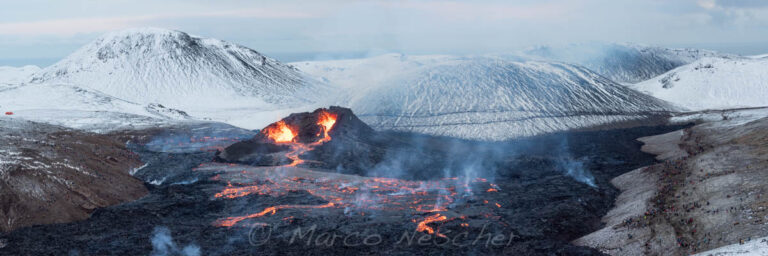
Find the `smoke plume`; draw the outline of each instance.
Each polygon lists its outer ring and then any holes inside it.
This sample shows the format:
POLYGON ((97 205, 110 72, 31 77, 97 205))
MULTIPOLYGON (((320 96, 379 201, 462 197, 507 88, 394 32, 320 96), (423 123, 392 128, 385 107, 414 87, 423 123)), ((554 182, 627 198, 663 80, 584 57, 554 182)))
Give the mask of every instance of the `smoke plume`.
POLYGON ((174 242, 169 229, 165 227, 155 227, 151 241, 153 249, 150 255, 153 256, 201 256, 201 250, 199 246, 193 243, 185 246, 181 248, 174 242))

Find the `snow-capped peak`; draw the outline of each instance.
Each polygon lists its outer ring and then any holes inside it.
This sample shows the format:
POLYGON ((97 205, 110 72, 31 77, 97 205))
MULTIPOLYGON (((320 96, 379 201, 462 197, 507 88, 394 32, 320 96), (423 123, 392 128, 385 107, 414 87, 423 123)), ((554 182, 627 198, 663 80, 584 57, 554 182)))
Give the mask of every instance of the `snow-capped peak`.
POLYGON ((123 30, 106 34, 78 50, 66 58, 34 75, 30 81, 37 83, 71 84, 105 93, 122 99, 139 103, 157 103, 176 108, 187 109, 203 108, 214 104, 218 107, 231 107, 277 105, 309 101, 303 91, 315 84, 296 69, 246 47, 215 39, 196 37, 183 32, 156 28, 140 28, 123 30))

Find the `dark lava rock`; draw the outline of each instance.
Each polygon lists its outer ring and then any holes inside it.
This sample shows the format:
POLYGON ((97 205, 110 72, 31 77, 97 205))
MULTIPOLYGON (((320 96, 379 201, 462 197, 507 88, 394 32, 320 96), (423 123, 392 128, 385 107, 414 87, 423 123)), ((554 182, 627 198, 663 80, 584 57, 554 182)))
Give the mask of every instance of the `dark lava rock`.
POLYGON ((285 153, 290 150, 290 147, 286 145, 279 145, 271 143, 262 143, 251 140, 247 141, 239 142, 228 147, 216 154, 216 160, 221 162, 244 163, 259 166, 268 166, 288 164, 292 161, 285 157, 285 153))
MULTIPOLYGON (((165 227, 178 248, 192 244, 199 246, 202 255, 603 255, 597 250, 571 245, 570 241, 600 228, 600 219, 610 209, 618 192, 609 183, 611 178, 636 168, 654 163, 654 156, 643 153, 636 138, 675 130, 681 127, 639 127, 639 128, 594 132, 577 132, 547 135, 534 138, 496 143, 482 143, 410 134, 376 133, 392 142, 380 142, 385 153, 376 168, 383 170, 397 170, 385 166, 397 163, 392 159, 409 159, 405 163, 416 165, 419 160, 435 163, 442 161, 446 169, 482 171, 485 167, 494 172, 485 176, 498 185, 500 191, 492 193, 477 192, 478 198, 459 203, 448 210, 455 212, 472 211, 487 200, 501 203, 493 212, 501 224, 485 227, 492 230, 516 235, 510 244, 498 247, 486 246, 485 240, 464 246, 421 245, 397 243, 405 231, 413 233, 416 224, 410 221, 411 216, 382 216, 378 213, 346 215, 343 209, 329 209, 325 213, 288 209, 254 220, 268 222, 273 225, 272 237, 267 244, 253 243, 254 231, 261 230, 244 227, 217 227, 210 224, 223 217, 238 216, 259 212, 270 206, 285 204, 318 205, 327 201, 301 189, 282 195, 252 195, 229 199, 214 198, 214 194, 219 192, 228 184, 207 176, 199 176, 197 182, 175 184, 167 182, 153 187, 149 195, 135 201, 96 210, 90 219, 72 223, 26 227, 9 233, 0 234, 0 242, 7 244, 0 251, 1 255, 151 255, 158 228, 165 227), (345 235, 370 232, 381 235, 381 242, 368 246, 323 245, 289 242, 294 230, 300 227, 305 230, 316 225, 316 234, 334 234, 345 235), (561 154, 582 162, 594 177, 595 187, 577 181, 559 169, 561 154), (421 159, 423 155, 433 159, 421 159)), ((137 151, 148 165, 137 173, 166 174, 170 172, 189 175, 214 175, 190 170, 211 156, 213 152, 190 154, 155 152, 147 149, 137 151)), ((473 224, 483 219, 466 219, 470 226, 465 228, 456 221, 440 226, 440 233, 455 234, 466 231, 470 232, 470 243, 483 231, 484 226, 473 224)), ((399 175, 408 176, 412 171, 426 177, 424 170, 410 168, 399 175)), ((323 146, 332 146, 333 140, 316 149, 329 156, 339 150, 321 150, 323 146)), ((376 141, 368 140, 365 145, 376 145, 376 141)), ((336 163, 349 164, 339 157, 336 163)), ((360 154, 352 149, 349 154, 360 154)), ((323 159, 326 155, 313 155, 323 159)))

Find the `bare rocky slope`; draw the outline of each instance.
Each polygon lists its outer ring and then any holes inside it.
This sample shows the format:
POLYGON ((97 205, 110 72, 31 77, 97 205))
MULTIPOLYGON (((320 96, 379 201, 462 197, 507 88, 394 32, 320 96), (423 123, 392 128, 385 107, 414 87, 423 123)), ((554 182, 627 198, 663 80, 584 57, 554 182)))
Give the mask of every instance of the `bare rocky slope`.
POLYGON ((55 126, 0 117, 0 231, 4 232, 31 225, 69 222, 88 218, 95 209, 137 199, 148 193, 142 182, 132 177, 128 172, 142 164, 137 156, 125 148, 124 144, 106 136, 67 129, 55 126))
MULTIPOLYGON (((768 232, 768 200, 764 194, 768 187, 768 119, 727 119, 700 124, 688 129, 656 136, 641 138, 646 144, 643 149, 647 152, 657 154, 662 163, 635 170, 613 179, 612 183, 622 191, 616 202, 616 206, 603 218, 606 228, 573 241, 578 245, 590 246, 612 255, 683 255, 702 252, 731 244, 748 244, 751 240, 766 236, 768 232)), ((741 253, 751 253, 745 246, 741 253)))

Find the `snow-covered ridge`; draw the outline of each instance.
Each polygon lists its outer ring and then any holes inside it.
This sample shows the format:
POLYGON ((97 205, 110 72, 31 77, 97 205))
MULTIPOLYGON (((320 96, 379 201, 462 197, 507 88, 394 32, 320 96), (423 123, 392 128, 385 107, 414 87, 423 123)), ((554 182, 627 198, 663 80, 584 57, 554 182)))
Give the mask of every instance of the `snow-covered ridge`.
MULTIPOLYGON (((183 32, 152 28, 126 30, 107 34, 80 49, 65 59, 28 77, 28 82, 0 88, 0 110, 13 112, 20 117, 78 128, 88 127, 109 128, 97 124, 101 122, 124 127, 133 122, 144 124, 190 119, 224 122, 250 129, 260 128, 288 114, 333 104, 349 107, 375 128, 400 130, 475 139, 495 140, 644 119, 678 109, 665 102, 622 86, 608 78, 638 79, 661 72, 705 56, 719 55, 713 52, 688 49, 672 49, 631 45, 611 45, 572 51, 550 48, 527 52, 535 61, 518 56, 454 56, 440 55, 412 56, 389 54, 371 58, 284 64, 245 47, 214 39, 191 36, 183 32), (70 117, 89 120, 69 123, 60 117, 70 117)), ((739 60, 743 58, 727 56, 722 59, 739 60)))
POLYGON ((675 109, 671 105, 613 82, 583 67, 551 61, 509 61, 504 58, 484 57, 418 56, 385 55, 367 59, 293 63, 297 67, 326 81, 346 88, 346 94, 336 101, 348 106, 367 123, 375 128, 418 132, 471 139, 498 140, 577 128, 583 128, 614 122, 640 119, 675 109))
POLYGON ((720 53, 708 50, 685 48, 671 48, 650 46, 628 43, 585 43, 583 44, 572 44, 564 46, 538 46, 523 52, 522 55, 529 58, 540 58, 567 62, 584 66, 614 81, 621 83, 637 83, 654 77, 680 66, 685 65, 705 57, 737 58, 738 56, 720 53))
POLYGON ((35 121, 94 131, 107 131, 115 129, 146 126, 163 123, 193 119, 183 111, 166 107, 159 104, 140 104, 124 100, 96 91, 70 85, 50 84, 26 84, 0 89, 0 112, 12 112, 14 117, 35 121))
POLYGON ((42 70, 31 70, 6 85, 0 84, 0 110, 14 113, 14 117, 95 131, 104 131, 191 119, 227 122, 243 127, 260 128, 286 114, 311 108, 320 100, 333 93, 330 87, 313 79, 297 69, 245 47, 215 39, 192 36, 182 32, 155 28, 143 28, 119 31, 106 34, 81 48, 61 61, 42 70))
POLYGON ((31 77, 31 83, 60 84, 69 84, 93 90, 133 102, 145 104, 156 103, 179 109, 195 109, 294 104, 310 101, 307 91, 315 84, 296 69, 245 47, 215 39, 196 37, 179 31, 151 28, 131 29, 106 34, 55 64, 42 70, 31 77))
POLYGON ((30 65, 20 67, 0 66, 0 90, 4 88, 12 86, 29 80, 32 75, 40 70, 40 68, 36 66, 30 65))
POLYGON ((704 58, 690 64, 677 68, 650 80, 633 85, 634 89, 673 103, 691 110, 720 109, 768 106, 768 59, 764 58, 704 58))

